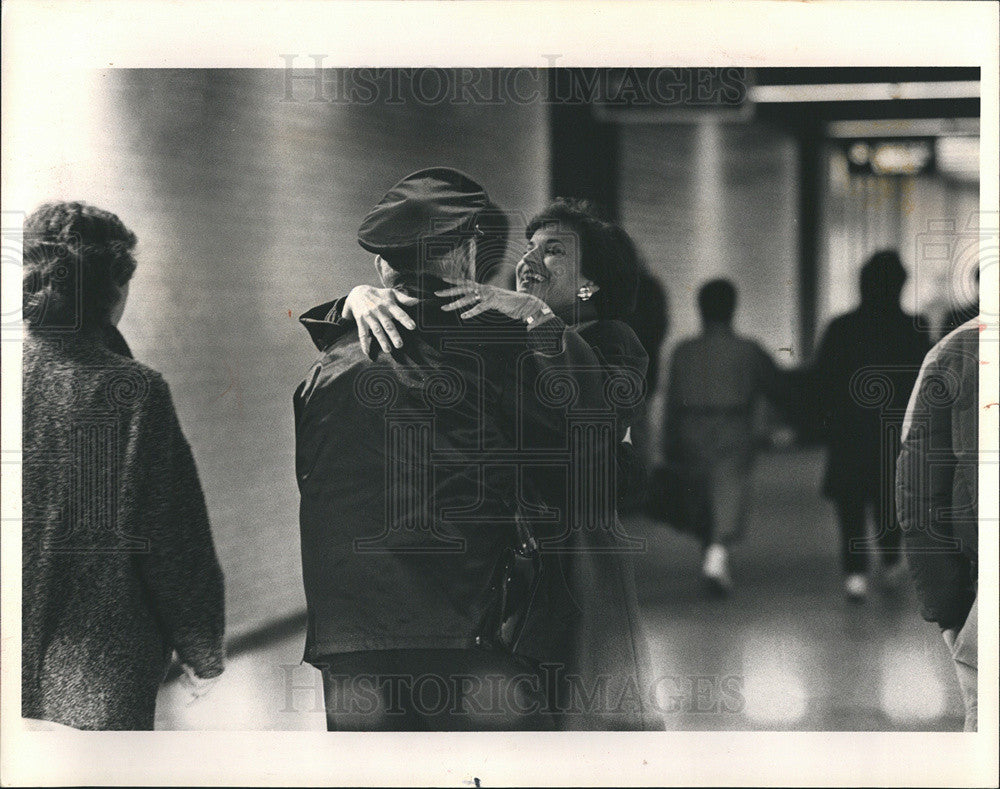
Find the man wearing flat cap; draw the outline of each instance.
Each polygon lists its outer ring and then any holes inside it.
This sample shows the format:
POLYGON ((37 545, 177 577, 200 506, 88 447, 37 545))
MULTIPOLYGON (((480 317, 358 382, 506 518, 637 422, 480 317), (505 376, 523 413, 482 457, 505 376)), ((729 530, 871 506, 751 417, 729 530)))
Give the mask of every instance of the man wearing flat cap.
POLYGON ((310 310, 301 319, 322 354, 295 393, 296 471, 301 497, 300 526, 308 625, 305 659, 323 671, 328 727, 332 730, 502 730, 552 727, 535 667, 500 647, 505 613, 503 595, 523 517, 524 485, 515 460, 535 441, 565 442, 565 414, 528 396, 547 364, 574 364, 574 336, 563 342, 559 353, 524 353, 545 343, 546 308, 542 302, 521 321, 490 312, 464 320, 434 293, 453 281, 474 279, 477 217, 491 204, 483 188, 463 173, 445 167, 416 172, 396 184, 365 218, 359 231, 359 245, 376 255, 376 268, 384 286, 394 289, 409 332, 406 343, 363 345, 341 299, 310 310))

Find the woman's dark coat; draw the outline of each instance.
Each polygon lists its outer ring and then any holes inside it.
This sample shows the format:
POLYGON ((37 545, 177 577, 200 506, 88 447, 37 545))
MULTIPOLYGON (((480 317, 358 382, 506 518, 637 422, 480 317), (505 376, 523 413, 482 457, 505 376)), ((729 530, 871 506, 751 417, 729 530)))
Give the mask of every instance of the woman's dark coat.
POLYGON ((176 416, 167 385, 158 373, 132 359, 117 329, 64 333, 26 330, 23 349, 22 715, 84 729, 140 730, 153 728, 156 695, 173 651, 201 677, 217 676, 223 670, 223 578, 215 554, 204 501, 193 458, 176 416))
MULTIPOLYGON (((653 713, 653 677, 648 649, 639 616, 632 559, 645 550, 645 542, 626 532, 614 509, 616 483, 598 470, 609 466, 592 462, 597 454, 608 449, 600 441, 572 440, 570 445, 578 456, 591 452, 592 460, 573 472, 581 476, 577 489, 566 480, 565 469, 538 470, 535 481, 542 500, 537 503, 543 515, 535 524, 542 555, 541 582, 515 651, 549 667, 557 696, 551 703, 560 711, 560 728, 571 730, 633 730, 663 727, 653 713), (544 513, 552 513, 556 522, 545 524, 544 513)), ((614 444, 622 440, 643 400, 647 355, 632 329, 618 320, 597 320, 564 328, 579 335, 590 349, 590 358, 579 369, 599 370, 605 397, 603 415, 612 421, 614 444)), ((553 319, 553 327, 563 322, 553 319)))
POLYGON ((929 343, 915 326, 915 318, 899 309, 898 303, 871 301, 832 321, 824 334, 817 353, 812 386, 818 402, 821 433, 828 448, 827 466, 823 484, 823 494, 834 500, 892 501, 894 493, 894 467, 899 448, 899 435, 907 403, 929 343))

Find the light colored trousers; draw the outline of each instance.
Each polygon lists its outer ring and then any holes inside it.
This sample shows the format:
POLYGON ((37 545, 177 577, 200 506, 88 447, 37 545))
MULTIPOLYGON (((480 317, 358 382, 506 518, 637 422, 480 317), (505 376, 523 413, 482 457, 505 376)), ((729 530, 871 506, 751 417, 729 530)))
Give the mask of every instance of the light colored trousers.
POLYGON ((754 457, 752 422, 749 415, 741 410, 737 413, 717 412, 684 412, 677 421, 680 456, 676 459, 688 475, 703 487, 706 498, 696 516, 696 529, 704 535, 705 542, 732 545, 742 539, 745 529, 751 495, 751 474, 754 457))
POLYGON ((951 642, 946 634, 945 639, 951 651, 955 663, 960 689, 965 707, 965 718, 964 731, 969 732, 977 731, 978 702, 977 698, 978 684, 978 596, 962 628, 951 642))

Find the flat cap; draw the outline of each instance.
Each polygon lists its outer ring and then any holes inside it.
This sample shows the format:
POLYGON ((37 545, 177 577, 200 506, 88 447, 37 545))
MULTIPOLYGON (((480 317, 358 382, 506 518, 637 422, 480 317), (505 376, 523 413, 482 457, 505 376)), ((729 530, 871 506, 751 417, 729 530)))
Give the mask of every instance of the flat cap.
POLYGON ((467 226, 471 229, 476 217, 490 202, 483 187, 467 175, 453 168, 436 167, 421 170, 408 175, 391 188, 376 206, 367 214, 358 231, 358 243, 366 250, 381 255, 414 252, 425 241, 432 238, 450 236, 467 226))

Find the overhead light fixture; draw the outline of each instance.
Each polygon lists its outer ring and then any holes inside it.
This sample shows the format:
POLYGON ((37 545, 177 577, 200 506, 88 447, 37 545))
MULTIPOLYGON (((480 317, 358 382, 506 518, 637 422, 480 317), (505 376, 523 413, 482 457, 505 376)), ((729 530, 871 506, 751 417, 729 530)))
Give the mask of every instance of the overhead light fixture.
POLYGON ((933 148, 925 142, 915 141, 907 142, 906 141, 877 143, 869 160, 872 172, 877 175, 914 175, 923 171, 931 161, 933 154, 933 148))
POLYGON ((847 145, 845 152, 852 172, 879 175, 915 175, 925 171, 932 162, 934 149, 929 140, 923 139, 914 140, 887 140, 873 141, 857 140, 847 145))
POLYGON ((934 81, 927 82, 822 84, 778 85, 756 85, 749 88, 748 97, 751 102, 764 104, 771 103, 794 103, 949 99, 980 98, 980 81, 934 81))
POLYGON ((931 118, 927 119, 843 120, 827 123, 826 136, 832 139, 884 138, 899 137, 911 138, 924 137, 978 137, 980 132, 980 123, 978 118, 931 118))

